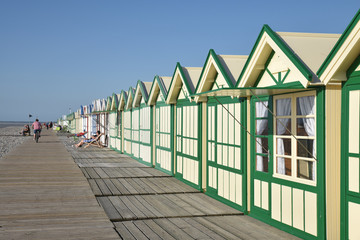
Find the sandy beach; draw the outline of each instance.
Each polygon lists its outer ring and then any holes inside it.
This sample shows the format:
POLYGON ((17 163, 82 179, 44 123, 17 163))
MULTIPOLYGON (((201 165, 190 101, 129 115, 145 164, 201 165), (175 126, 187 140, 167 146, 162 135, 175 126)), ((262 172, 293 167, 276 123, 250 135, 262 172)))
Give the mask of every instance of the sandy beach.
POLYGON ((19 134, 23 126, 24 125, 20 126, 15 126, 1 127, 0 130, 0 159, 10 151, 18 145, 23 143, 25 141, 32 137, 27 136, 23 136, 19 134))

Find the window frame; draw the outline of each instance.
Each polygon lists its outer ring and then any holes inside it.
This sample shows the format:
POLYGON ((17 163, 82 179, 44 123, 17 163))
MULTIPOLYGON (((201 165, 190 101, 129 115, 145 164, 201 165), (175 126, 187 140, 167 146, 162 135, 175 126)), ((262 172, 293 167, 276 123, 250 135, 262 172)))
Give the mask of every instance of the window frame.
POLYGON ((297 156, 297 145, 299 140, 305 139, 309 139, 314 141, 315 154, 317 153, 317 120, 317 96, 316 91, 307 91, 303 92, 293 93, 288 94, 280 95, 273 96, 274 115, 273 116, 273 157, 274 161, 273 168, 273 177, 312 186, 317 186, 317 172, 318 164, 316 160, 312 158, 301 157, 297 156), (297 136, 297 118, 315 118, 315 123, 314 136, 297 136), (312 115, 297 115, 297 98, 302 97, 306 97, 308 96, 314 96, 314 105, 315 103, 314 112, 312 115), (297 164, 298 160, 313 162, 314 180, 310 180, 304 179, 297 177, 297 171, 298 169, 297 164), (281 99, 286 99, 291 98, 291 116, 282 116, 276 117, 277 109, 276 100, 281 99), (291 176, 281 174, 277 172, 277 157, 290 158, 291 160, 291 176), (296 139, 291 135, 277 135, 277 119, 283 119, 286 118, 290 118, 291 123, 291 127, 290 131, 296 138, 296 139), (277 138, 287 139, 291 139, 291 156, 287 155, 283 155, 277 154, 277 138))

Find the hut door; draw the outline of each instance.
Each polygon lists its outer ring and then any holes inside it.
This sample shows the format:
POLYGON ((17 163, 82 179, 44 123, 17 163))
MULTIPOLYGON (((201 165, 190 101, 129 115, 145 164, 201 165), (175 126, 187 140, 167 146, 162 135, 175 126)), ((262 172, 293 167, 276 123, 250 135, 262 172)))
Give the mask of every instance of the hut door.
POLYGON ((342 229, 342 233, 343 239, 360 239, 360 230, 359 226, 360 218, 360 139, 360 76, 348 80, 348 81, 356 84, 352 85, 343 88, 343 112, 342 137, 343 135, 342 144, 342 173, 341 171, 342 179, 342 207, 341 212, 343 226, 342 229))
POLYGON ((243 173, 243 160, 241 156, 242 149, 241 140, 241 126, 236 120, 241 121, 242 114, 241 113, 241 104, 238 100, 226 99, 221 99, 222 105, 209 101, 207 108, 207 182, 207 194, 241 210, 244 211, 246 195, 245 188, 245 180, 243 173))

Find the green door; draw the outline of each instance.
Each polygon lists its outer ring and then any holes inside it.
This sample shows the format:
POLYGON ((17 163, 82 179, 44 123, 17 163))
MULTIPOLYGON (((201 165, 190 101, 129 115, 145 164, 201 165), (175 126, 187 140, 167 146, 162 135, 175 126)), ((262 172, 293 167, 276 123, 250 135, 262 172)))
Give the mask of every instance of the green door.
POLYGON ((343 89, 342 118, 342 152, 341 167, 342 185, 341 222, 341 233, 342 239, 360 239, 360 230, 359 226, 360 220, 360 169, 360 71, 358 74, 354 74, 349 79, 343 89))
POLYGON ((246 177, 244 173, 246 161, 246 148, 243 129, 240 124, 246 126, 245 120, 246 104, 243 104, 239 99, 223 98, 217 98, 222 103, 220 104, 214 99, 209 99, 207 105, 207 189, 206 193, 214 198, 219 200, 242 211, 246 210, 246 177))

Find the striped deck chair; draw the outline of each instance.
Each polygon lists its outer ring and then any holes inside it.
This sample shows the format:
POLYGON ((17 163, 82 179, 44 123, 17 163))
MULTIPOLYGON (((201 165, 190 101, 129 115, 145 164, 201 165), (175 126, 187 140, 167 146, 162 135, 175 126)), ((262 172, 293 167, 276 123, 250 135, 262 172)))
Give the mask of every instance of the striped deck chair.
POLYGON ((103 134, 102 133, 100 134, 94 139, 93 139, 89 142, 87 144, 84 148, 86 148, 90 146, 96 146, 100 148, 103 148, 104 147, 103 144, 102 144, 100 139, 103 134))

